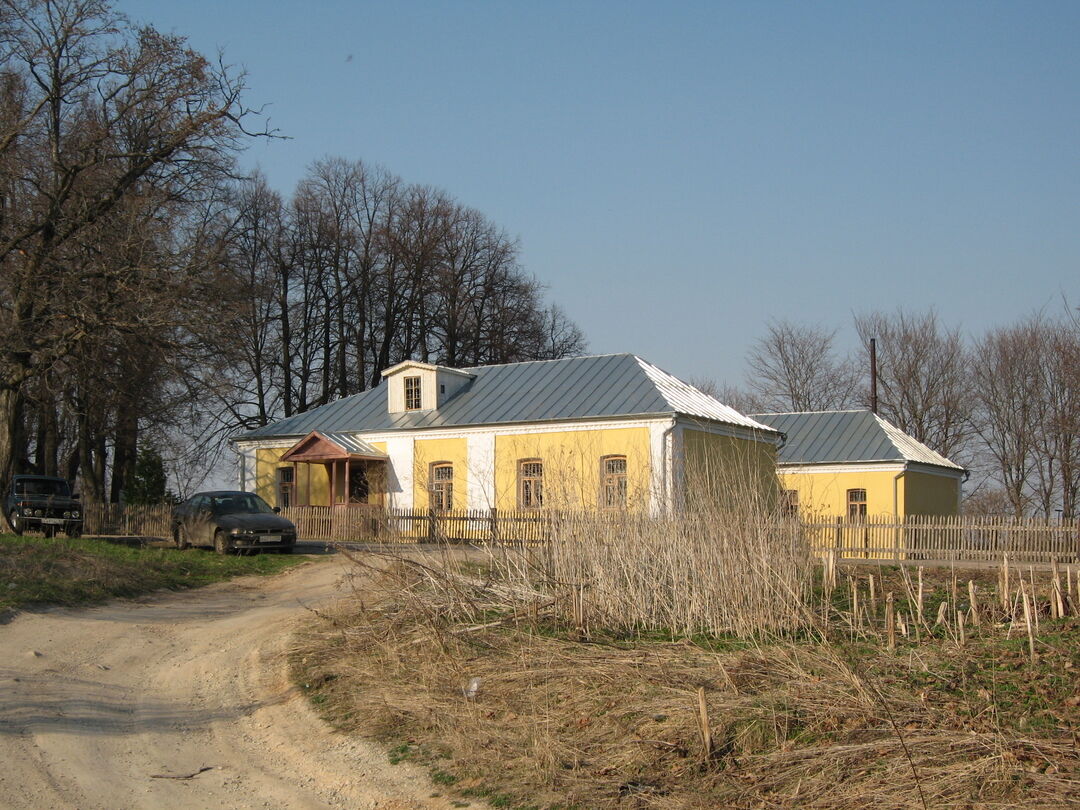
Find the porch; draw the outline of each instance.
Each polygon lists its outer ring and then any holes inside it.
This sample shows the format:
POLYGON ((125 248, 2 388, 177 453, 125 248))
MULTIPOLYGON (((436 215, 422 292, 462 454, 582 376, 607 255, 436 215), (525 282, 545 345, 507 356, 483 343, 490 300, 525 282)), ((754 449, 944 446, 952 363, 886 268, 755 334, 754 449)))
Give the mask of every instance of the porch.
POLYGON ((367 442, 347 434, 325 433, 314 430, 282 455, 278 472, 278 502, 282 507, 332 506, 339 507, 365 505, 385 507, 388 456, 367 442), (323 468, 327 487, 318 487, 313 496, 312 468, 323 468), (301 475, 301 465, 309 465, 305 475, 301 475))

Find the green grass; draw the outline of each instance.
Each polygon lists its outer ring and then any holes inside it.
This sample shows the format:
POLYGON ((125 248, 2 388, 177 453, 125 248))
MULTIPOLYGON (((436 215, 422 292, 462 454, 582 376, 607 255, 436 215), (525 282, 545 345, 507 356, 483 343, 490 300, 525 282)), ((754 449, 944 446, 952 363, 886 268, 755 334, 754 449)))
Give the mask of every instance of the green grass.
POLYGON ((193 588, 243 575, 276 573, 304 560, 287 555, 221 556, 212 552, 163 548, 136 548, 93 539, 22 537, 0 534, 0 612, 37 605, 73 606, 99 603, 115 597, 132 597, 158 590, 193 588))

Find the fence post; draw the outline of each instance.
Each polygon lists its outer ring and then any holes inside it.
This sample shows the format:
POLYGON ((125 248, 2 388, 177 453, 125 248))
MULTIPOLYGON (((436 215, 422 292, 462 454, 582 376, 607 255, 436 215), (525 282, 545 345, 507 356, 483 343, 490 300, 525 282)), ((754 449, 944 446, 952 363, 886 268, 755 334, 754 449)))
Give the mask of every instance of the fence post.
POLYGON ((434 543, 436 538, 436 516, 434 508, 429 508, 428 513, 428 543, 434 543))
POLYGON ((837 515, 834 536, 834 549, 835 547, 837 557, 842 557, 841 550, 842 528, 842 517, 837 515))
POLYGON ((489 510, 490 514, 489 520, 490 522, 490 539, 492 543, 498 543, 498 512, 497 508, 493 507, 489 510))

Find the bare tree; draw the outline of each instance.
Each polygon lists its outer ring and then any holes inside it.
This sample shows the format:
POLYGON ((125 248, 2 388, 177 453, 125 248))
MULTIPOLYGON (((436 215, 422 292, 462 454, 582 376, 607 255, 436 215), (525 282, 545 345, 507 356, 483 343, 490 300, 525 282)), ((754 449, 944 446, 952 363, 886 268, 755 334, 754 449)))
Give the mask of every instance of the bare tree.
POLYGON ((102 0, 1 0, 0 62, 3 74, 0 119, 0 191, 5 201, 0 229, 0 484, 6 483, 16 456, 24 386, 63 360, 91 335, 138 320, 138 302, 130 291, 147 291, 146 278, 167 279, 158 266, 132 261, 114 265, 94 260, 94 252, 107 241, 116 213, 138 205, 168 207, 202 199, 230 164, 231 154, 243 132, 242 79, 189 49, 181 37, 162 34, 149 27, 136 28, 102 0), (84 306, 86 288, 100 289, 93 306, 84 306))
POLYGON ((778 411, 817 411, 849 408, 854 404, 858 382, 858 372, 850 360, 837 357, 834 346, 836 332, 786 321, 775 321, 769 324, 767 334, 756 341, 750 350, 747 361, 750 372, 747 379, 748 386, 765 410, 778 411))
POLYGON ((1038 319, 1024 324, 990 331, 973 349, 972 367, 977 408, 974 414, 974 424, 982 449, 992 459, 994 476, 1000 484, 999 492, 1006 498, 1011 512, 1017 516, 1025 515, 1032 498, 1030 483, 1038 464, 1036 455, 1044 409, 1040 373, 1040 355, 1043 346, 1042 325, 1038 319))
POLYGON ((697 389, 710 396, 744 414, 762 413, 768 410, 760 399, 753 393, 729 384, 722 384, 710 378, 700 376, 691 378, 687 381, 697 389))
POLYGON ((855 317, 855 325, 868 357, 870 339, 877 337, 879 411, 896 426, 946 457, 963 457, 971 431, 973 399, 968 357, 960 330, 942 328, 934 311, 918 315, 899 310, 895 314, 873 313, 855 317))

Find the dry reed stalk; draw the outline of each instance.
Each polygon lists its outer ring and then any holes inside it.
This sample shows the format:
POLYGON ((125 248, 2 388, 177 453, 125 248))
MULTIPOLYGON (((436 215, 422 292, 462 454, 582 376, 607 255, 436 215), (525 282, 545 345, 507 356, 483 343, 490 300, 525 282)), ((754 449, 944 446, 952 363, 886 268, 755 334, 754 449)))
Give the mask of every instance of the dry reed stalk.
MULTIPOLYGON (((658 630, 676 637, 705 632, 749 638, 800 631, 813 623, 808 609, 813 558, 797 524, 766 511, 748 495, 740 501, 735 485, 724 510, 704 496, 692 500, 693 506, 665 518, 633 513, 548 512, 538 515, 551 524, 551 539, 530 553, 530 564, 503 565, 500 577, 548 593, 568 583, 578 583, 588 591, 587 616, 582 601, 571 607, 573 622, 623 631, 658 630)), ((823 577, 826 607, 837 585, 836 556, 832 551, 826 555, 823 577)))
POLYGON ((957 632, 957 638, 959 646, 963 647, 966 643, 965 622, 965 612, 958 609, 956 614, 957 632))
POLYGON ((1035 645, 1035 634, 1032 619, 1032 611, 1029 607, 1025 584, 1021 578, 1020 589, 1020 596, 1022 601, 1024 618, 1029 642, 1029 660, 1033 666, 1036 660, 1035 645))
POLYGON ((918 566, 918 587, 917 600, 918 624, 925 624, 924 609, 924 594, 923 571, 923 566, 918 566))
POLYGON ((877 600, 875 586, 875 575, 871 573, 868 575, 869 587, 869 595, 871 607, 874 615, 876 616, 877 610, 877 600))
POLYGON ((949 605, 948 600, 943 600, 939 605, 934 625, 936 627, 946 622, 946 618, 949 605))
POLYGON ((998 586, 998 598, 1001 603, 1001 610, 1009 610, 1009 555, 1004 553, 1001 557, 1000 579, 1000 583, 998 586))
POLYGON ((969 579, 968 583, 969 605, 969 616, 972 626, 977 627, 980 625, 980 617, 977 600, 977 590, 973 580, 969 579))
POLYGON ((1034 567, 1029 565, 1029 579, 1031 586, 1031 605, 1034 618, 1035 632, 1037 636, 1040 631, 1039 624, 1040 620, 1037 599, 1037 593, 1034 567))
POLYGON ((1052 613, 1052 617, 1056 619, 1063 618, 1065 613, 1064 607, 1063 592, 1056 556, 1052 562, 1052 596, 1051 601, 1052 613))
POLYGON ((894 608, 894 597, 892 592, 889 592, 886 597, 886 629, 888 650, 892 651, 896 649, 896 630, 894 608))

